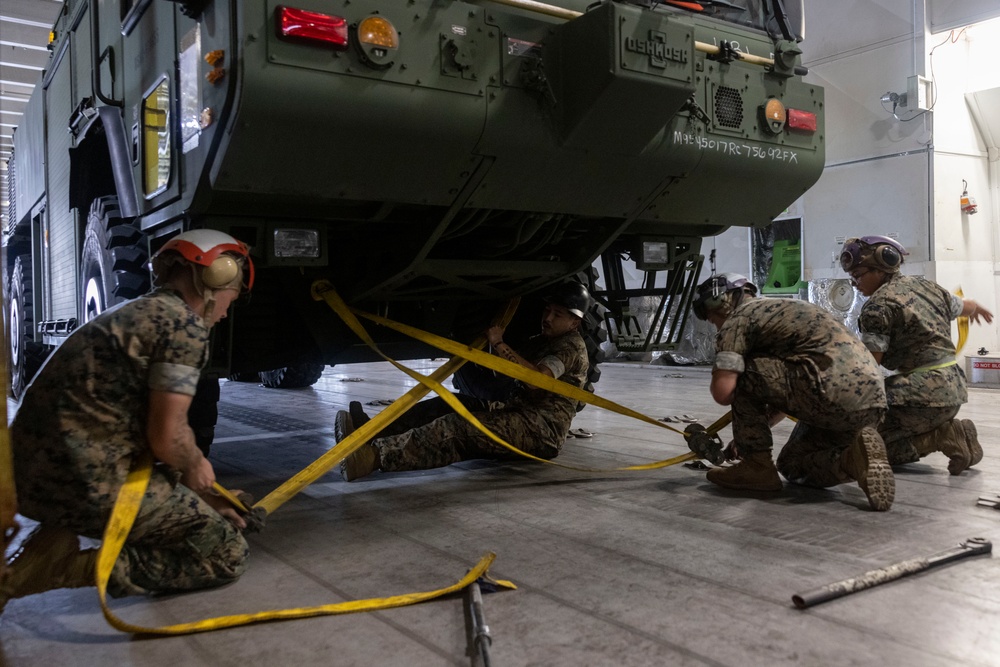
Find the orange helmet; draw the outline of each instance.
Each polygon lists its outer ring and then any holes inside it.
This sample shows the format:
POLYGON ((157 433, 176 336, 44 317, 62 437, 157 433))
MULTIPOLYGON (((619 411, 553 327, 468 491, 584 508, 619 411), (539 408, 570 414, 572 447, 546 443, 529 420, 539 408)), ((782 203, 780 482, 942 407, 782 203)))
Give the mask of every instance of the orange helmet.
POLYGON ((189 263, 201 267, 200 277, 205 286, 211 289, 218 289, 228 286, 242 274, 242 289, 247 292, 252 288, 254 280, 254 266, 249 254, 249 246, 222 231, 203 229, 185 232, 170 239, 152 258, 154 274, 160 273, 157 267, 170 253, 175 253, 189 263))

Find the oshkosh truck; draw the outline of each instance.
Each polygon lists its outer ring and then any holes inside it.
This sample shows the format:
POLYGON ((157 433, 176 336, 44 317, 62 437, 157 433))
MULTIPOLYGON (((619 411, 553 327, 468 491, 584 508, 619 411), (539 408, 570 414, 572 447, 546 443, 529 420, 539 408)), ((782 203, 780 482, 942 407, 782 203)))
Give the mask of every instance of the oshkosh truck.
MULTIPOLYGON (((603 256, 604 289, 590 285, 616 338, 629 328, 621 261, 628 260, 666 284, 649 290, 660 296, 672 328, 654 337, 663 346, 679 333, 701 263, 701 240, 732 225, 765 226, 817 180, 824 165, 823 90, 802 80, 802 0, 603 1, 289 0, 67 0, 52 32, 51 57, 15 134, 4 250, 12 390, 18 396, 50 349, 103 309, 149 289, 148 259, 172 234, 199 227, 223 230, 251 245, 258 275, 254 293, 215 333, 209 380, 266 372, 272 383, 307 384, 323 366, 373 358, 326 305, 310 298, 310 284, 328 278, 349 304, 462 341, 481 331, 504 298, 535 294, 574 275, 592 279, 591 265, 603 256)), ((435 355, 413 341, 375 327, 382 349, 401 360, 435 355)))

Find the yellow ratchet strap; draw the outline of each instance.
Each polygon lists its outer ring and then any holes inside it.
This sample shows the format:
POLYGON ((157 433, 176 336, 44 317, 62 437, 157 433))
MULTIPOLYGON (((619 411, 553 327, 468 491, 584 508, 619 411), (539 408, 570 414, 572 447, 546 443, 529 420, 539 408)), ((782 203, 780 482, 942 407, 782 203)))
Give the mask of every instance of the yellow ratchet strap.
MULTIPOLYGON (((956 355, 958 355, 964 347, 968 338, 970 324, 968 316, 960 316, 957 318, 958 336, 958 340, 956 344, 956 355)), ((955 293, 957 297, 964 298, 964 292, 960 286, 955 293)))
MULTIPOLYGON (((684 435, 681 431, 640 413, 547 376, 460 343, 384 318, 351 309, 342 301, 330 281, 320 280, 313 283, 313 298, 325 300, 353 331, 360 338, 381 356, 414 379, 434 389, 449 406, 490 439, 511 451, 529 459, 572 470, 587 472, 604 472, 657 469, 696 459, 697 455, 691 452, 659 462, 606 469, 572 466, 534 456, 511 445, 490 431, 446 388, 434 376, 426 377, 402 365, 383 354, 357 319, 355 313, 365 318, 388 327, 468 361, 476 363, 560 395, 599 406, 684 435)), ((381 429, 382 425, 372 426, 376 419, 396 406, 394 401, 389 407, 327 453, 334 460, 331 466, 360 447, 359 443, 366 442, 381 429)))
MULTIPOLYGON (((7 413, 6 400, 0 400, 0 441, 0 542, 2 549, 0 556, 16 535, 18 528, 15 516, 17 511, 16 493, 14 479, 12 453, 7 422, 7 413)), ((0 558, 0 578, 6 565, 6 558, 0 558)))
MULTIPOLYGON (((389 360, 420 383, 392 403, 362 426, 325 453, 314 462, 259 501, 255 506, 263 509, 269 514, 307 486, 325 474, 335 465, 359 448, 373 436, 415 404, 431 390, 439 387, 442 391, 448 392, 440 383, 446 379, 465 363, 465 359, 452 358, 428 377, 424 376, 393 361, 389 360)), ((329 283, 323 281, 323 285, 313 284, 314 297, 318 296, 320 288, 329 289, 330 299, 342 307, 347 316, 345 320, 360 337, 380 354, 382 354, 361 325, 346 308, 329 283)), ((507 303, 506 310, 499 319, 499 323, 506 327, 517 308, 517 300, 507 303)), ((480 346, 485 345, 485 338, 480 337, 474 344, 480 346)))
POLYGON ((495 557, 494 553, 486 553, 475 566, 458 583, 433 591, 291 609, 277 610, 217 617, 193 622, 152 628, 127 623, 116 616, 107 606, 107 585, 114 566, 137 515, 151 475, 152 457, 148 452, 135 462, 119 494, 105 531, 97 562, 96 583, 104 617, 111 626, 123 632, 162 636, 190 634, 270 621, 352 613, 407 606, 453 593, 463 589, 481 577, 486 577, 493 583, 506 588, 517 588, 511 581, 489 579, 487 572, 495 557))
MULTIPOLYGON (((151 475, 152 456, 148 453, 135 462, 118 496, 106 529, 98 556, 96 582, 103 614, 109 624, 120 631, 141 634, 164 636, 189 634, 270 621, 352 613, 400 607, 430 600, 462 590, 481 577, 500 587, 517 589, 511 581, 489 578, 488 569, 496 557, 490 551, 458 582, 448 587, 431 591, 293 609, 277 610, 212 618, 183 624, 150 628, 127 623, 113 614, 107 604, 107 585, 116 562, 137 515, 151 475)), ((329 460, 333 450, 256 505, 271 511, 321 475, 340 459, 329 460), (321 471, 320 462, 330 463, 321 471)), ((417 401, 430 390, 419 385, 369 422, 386 423, 417 401)), ((242 512, 250 511, 242 501, 216 482, 212 488, 242 512)), ((444 379, 466 362, 462 359, 452 359, 441 367, 434 375, 444 379)), ((348 445, 356 449, 363 441, 353 434, 338 445, 342 459, 348 445)), ((508 303, 498 322, 506 326, 516 310, 517 299, 508 303)), ((0 458, 0 474, 5 473, 3 462, 0 458)), ((477 343, 485 345, 485 338, 477 343)))
MULTIPOLYGON (((13 460, 8 427, 7 404, 4 396, 0 401, 0 450, 0 548, 0 556, 5 552, 6 548, 17 534, 18 526, 16 519, 17 505, 13 466, 13 460)), ((0 332, 0 370, 3 378, 8 378, 7 367, 7 349, 5 332, 0 332)), ((6 565, 6 559, 0 557, 0 574, 2 578, 6 565)), ((2 286, 0 286, 0 300, 2 300, 2 286)))

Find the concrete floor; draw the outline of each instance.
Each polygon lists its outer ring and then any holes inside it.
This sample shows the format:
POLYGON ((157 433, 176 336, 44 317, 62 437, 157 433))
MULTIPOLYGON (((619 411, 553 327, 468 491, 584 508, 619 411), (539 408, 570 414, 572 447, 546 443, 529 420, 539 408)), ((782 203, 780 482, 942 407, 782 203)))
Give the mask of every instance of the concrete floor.
MULTIPOLYGON (((979 556, 801 611, 790 603, 793 594, 896 562, 937 553, 975 535, 1000 540, 1000 511, 975 506, 978 495, 1000 495, 1000 390, 973 389, 961 415, 976 421, 986 454, 979 467, 951 478, 940 454, 897 471, 897 500, 889 513, 873 513, 856 484, 824 491, 786 485, 784 493, 759 496, 723 491, 705 482, 704 473, 678 466, 650 472, 582 473, 530 462, 472 462, 434 471, 377 475, 349 485, 332 472, 273 513, 263 533, 250 536, 251 560, 242 580, 220 590, 151 599, 133 598, 111 601, 114 612, 130 623, 157 626, 237 613, 297 607, 436 589, 454 583, 488 550, 498 554, 492 574, 516 582, 518 590, 484 595, 485 616, 493 635, 492 664, 505 666, 746 665, 871 665, 944 666, 1000 665, 1000 572, 993 556, 979 556)), ((472 665, 462 596, 381 612, 273 623, 180 637, 141 640, 108 627, 101 614, 95 589, 55 591, 10 602, 0 621, 0 664, 16 667, 44 665, 247 666, 258 665, 472 665)), ((413 383, 385 363, 334 367, 310 390, 268 390, 248 384, 224 383, 214 459, 219 480, 229 488, 243 488, 260 498, 332 446, 333 415, 351 400, 392 399, 413 383)), ((723 413, 708 397, 708 368, 605 364, 597 392, 656 418, 687 413, 708 424, 723 413)), ((573 422, 596 436, 568 441, 559 462, 606 468, 664 459, 687 451, 681 436, 588 406, 573 422)), ((776 442, 783 443, 792 426, 787 421, 776 428, 776 442)), ((434 362, 411 363, 428 373, 434 362)))

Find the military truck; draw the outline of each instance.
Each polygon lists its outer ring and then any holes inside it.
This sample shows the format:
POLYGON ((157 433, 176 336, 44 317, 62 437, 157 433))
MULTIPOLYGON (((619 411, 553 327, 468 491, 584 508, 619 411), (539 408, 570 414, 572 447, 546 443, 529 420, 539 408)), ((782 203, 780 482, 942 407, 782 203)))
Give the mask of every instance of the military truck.
MULTIPOLYGON (((288 0, 290 5, 270 0, 67 0, 52 30, 51 57, 15 135, 4 251, 12 393, 18 396, 49 350, 103 309, 149 290, 148 257, 174 234, 197 227, 223 230, 251 245, 258 275, 254 294, 216 331, 202 400, 212 406, 220 377, 264 376, 274 384, 309 384, 324 366, 374 358, 327 306, 310 298, 310 284, 328 278, 348 304, 460 340, 472 339, 507 297, 537 295, 567 278, 586 280, 605 314, 605 327, 622 342, 636 334, 627 309, 628 297, 645 292, 660 296, 663 317, 648 344, 667 346, 679 336, 702 261, 701 240, 732 225, 765 226, 818 179, 824 164, 823 89, 802 80, 802 0, 601 1, 288 0), (628 289, 622 277, 625 260, 647 273, 646 290, 628 289), (605 283, 598 290, 592 265, 600 259, 605 283)), ((385 352, 401 360, 435 355, 435 351, 378 327, 373 332, 385 352)))

